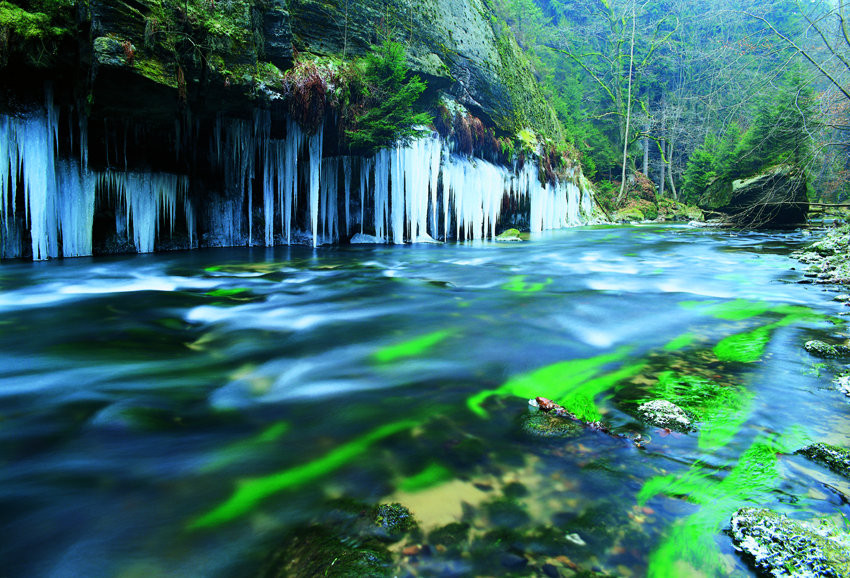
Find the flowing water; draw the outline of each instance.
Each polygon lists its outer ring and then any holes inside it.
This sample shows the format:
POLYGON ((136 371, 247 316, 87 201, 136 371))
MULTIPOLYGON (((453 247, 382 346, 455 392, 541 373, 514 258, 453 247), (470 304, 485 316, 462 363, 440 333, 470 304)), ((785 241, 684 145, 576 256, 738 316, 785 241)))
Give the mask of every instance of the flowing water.
POLYGON ((830 385, 838 366, 810 357, 801 347, 808 339, 844 340, 843 308, 823 287, 801 284, 789 252, 811 240, 804 232, 736 234, 677 226, 583 228, 537 234, 528 242, 215 250, 0 265, 0 576, 242 576, 255 574, 285 532, 321 519, 333 498, 402 503, 414 511, 428 544, 430 531, 457 520, 471 524, 466 541, 402 560, 399 575, 539 575, 544 564, 565 576, 575 566, 622 576, 752 575, 722 532, 732 512, 744 505, 763 504, 798 517, 849 514, 840 492, 850 493, 847 484, 791 452, 808 440, 850 443, 848 400, 830 385), (547 396, 590 419, 601 419, 617 433, 642 436, 645 446, 589 428, 568 439, 540 440, 522 436, 518 424, 528 397, 547 396), (706 388, 698 405, 705 422, 699 433, 679 434, 643 425, 634 417, 637 403, 666 391, 706 388))

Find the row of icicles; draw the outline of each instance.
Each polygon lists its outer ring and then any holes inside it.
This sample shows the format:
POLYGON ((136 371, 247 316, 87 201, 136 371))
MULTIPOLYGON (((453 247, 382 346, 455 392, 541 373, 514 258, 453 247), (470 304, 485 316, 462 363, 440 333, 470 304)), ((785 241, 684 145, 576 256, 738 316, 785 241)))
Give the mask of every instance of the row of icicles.
POLYGON ((97 172, 88 169, 85 123, 80 122, 80 159, 58 158, 57 111, 49 101, 45 112, 24 117, 0 116, 0 227, 5 258, 23 256, 21 218, 31 240, 33 259, 91 255, 96 201, 103 193, 116 201, 115 230, 133 244, 138 252, 152 252, 160 235, 173 234, 179 204, 188 236, 188 246, 233 246, 259 243, 267 246, 307 241, 316 246, 359 234, 355 240, 398 243, 432 241, 438 239, 479 240, 494 236, 506 196, 516 203, 528 199, 530 229, 534 232, 578 225, 591 220, 593 199, 570 180, 540 185, 535 164, 527 163, 519 171, 454 154, 435 133, 405 145, 381 150, 371 157, 322 157, 323 130, 314 135, 304 133, 296 122, 288 120, 286 139, 269 138, 269 114, 258 114, 254 121, 218 120, 210 148, 213 162, 224 174, 223 190, 205 200, 202 213, 192 205, 189 177, 165 173, 112 170, 97 172), (253 186, 260 171, 263 207, 254 207, 253 186), (304 214, 307 230, 296 230, 297 214, 304 214), (254 232, 254 217, 261 213, 262 235, 254 232), (24 207, 15 206, 18 187, 23 187, 24 207), (306 186, 302 199, 307 198, 307 207, 298 207, 299 190, 306 186), (209 232, 200 240, 197 231, 202 228, 209 232))

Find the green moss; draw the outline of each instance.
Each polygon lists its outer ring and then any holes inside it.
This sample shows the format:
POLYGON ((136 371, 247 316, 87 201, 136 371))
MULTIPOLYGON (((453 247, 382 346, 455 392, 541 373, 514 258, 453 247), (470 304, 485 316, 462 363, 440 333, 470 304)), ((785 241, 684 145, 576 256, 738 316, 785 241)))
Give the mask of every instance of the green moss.
POLYGON ((534 438, 571 438, 580 435, 584 429, 581 423, 565 417, 561 417, 547 413, 538 412, 534 414, 526 414, 521 417, 521 431, 527 436, 534 438))
POLYGON ((7 1, 0 2, 0 36, 5 36, 8 40, 8 46, 0 49, 0 66, 4 65, 7 55, 4 51, 20 54, 29 64, 38 68, 47 66, 58 52, 61 41, 74 33, 75 20, 73 0, 42 0, 38 2, 25 2, 23 7, 7 1))
POLYGON ((356 576, 369 577, 392 576, 391 567, 392 558, 386 547, 374 540, 364 539, 338 532, 336 528, 316 525, 294 529, 278 548, 273 551, 260 575, 266 578, 280 578, 288 576, 315 576, 341 578, 356 576))
POLYGON ((168 65, 157 59, 153 58, 136 58, 134 62, 134 70, 143 76, 157 83, 174 89, 178 88, 177 77, 173 65, 168 65))
POLYGON ((816 443, 798 450, 796 453, 803 455, 812 460, 823 465, 845 477, 850 477, 850 450, 827 444, 821 443, 816 443))

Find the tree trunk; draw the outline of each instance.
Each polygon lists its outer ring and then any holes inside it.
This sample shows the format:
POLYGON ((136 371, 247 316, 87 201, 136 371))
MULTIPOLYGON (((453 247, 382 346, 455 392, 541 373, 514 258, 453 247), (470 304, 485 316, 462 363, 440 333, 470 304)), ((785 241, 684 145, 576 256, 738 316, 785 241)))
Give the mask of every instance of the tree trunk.
MULTIPOLYGON (((646 136, 643 139, 643 162, 642 171, 644 175, 648 175, 649 167, 649 140, 646 136)), ((646 126, 644 131, 648 132, 649 128, 650 127, 646 126)))
POLYGON ((669 163, 668 178, 669 180, 673 198, 674 200, 678 201, 678 195, 673 176, 673 164, 674 146, 674 142, 671 142, 669 146, 669 150, 668 154, 669 158, 669 163))
POLYGON ((659 196, 663 197, 665 192, 665 188, 666 150, 666 141, 662 140, 660 144, 661 148, 660 163, 660 175, 659 196))
POLYGON ((626 166, 628 155, 629 138, 631 103, 632 78, 634 54, 634 47, 636 27, 636 16, 635 9, 633 6, 633 23, 630 47, 630 55, 629 76, 626 107, 627 111, 625 132, 623 140, 623 157, 621 181, 621 187, 617 200, 618 204, 622 202, 625 196, 626 174, 626 166))

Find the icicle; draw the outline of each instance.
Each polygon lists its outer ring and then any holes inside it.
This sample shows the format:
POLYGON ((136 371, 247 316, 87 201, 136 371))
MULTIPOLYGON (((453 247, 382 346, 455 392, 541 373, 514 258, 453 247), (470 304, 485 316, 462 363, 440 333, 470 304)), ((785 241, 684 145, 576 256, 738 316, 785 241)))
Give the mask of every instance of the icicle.
POLYGON ((332 242, 336 240, 338 234, 337 211, 338 175, 339 164, 338 159, 325 159, 322 163, 321 190, 320 212, 322 217, 321 224, 325 242, 332 242))
POLYGON ((347 156, 343 158, 344 188, 345 223, 344 231, 347 236, 349 232, 350 220, 350 206, 352 177, 352 172, 351 157, 347 156))
POLYGON ((316 134, 309 138, 308 145, 309 153, 310 181, 309 185, 310 203, 310 212, 312 229, 313 243, 314 248, 318 246, 319 199, 322 157, 323 137, 323 126, 320 125, 316 134))
POLYGON ((386 240, 388 236, 386 226, 387 221, 389 214, 389 187, 390 165, 390 151, 387 149, 382 149, 376 153, 375 161, 374 184, 374 209, 375 235, 379 238, 386 240))
POLYGON ((297 123, 291 119, 287 119, 287 135, 284 146, 284 152, 282 160, 283 166, 283 181, 279 193, 282 199, 281 209, 282 228, 287 244, 291 243, 291 235, 292 217, 297 190, 298 164, 298 154, 303 138, 303 134, 297 123))
POLYGON ((439 139, 435 138, 430 141, 430 165, 429 169, 430 179, 429 187, 430 185, 431 223, 431 237, 436 239, 438 235, 438 219, 437 214, 438 190, 438 185, 440 170, 441 146, 439 139))
POLYGON ((88 171, 68 161, 61 161, 59 165, 59 188, 60 192, 58 212, 62 238, 62 253, 64 257, 91 255, 92 251, 92 241, 95 201, 95 176, 88 171))

